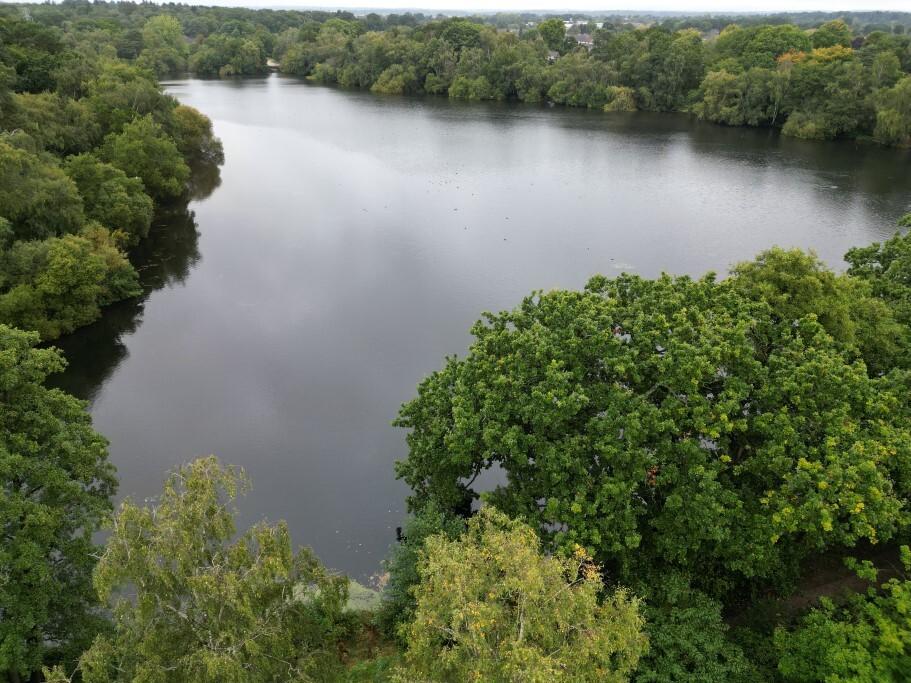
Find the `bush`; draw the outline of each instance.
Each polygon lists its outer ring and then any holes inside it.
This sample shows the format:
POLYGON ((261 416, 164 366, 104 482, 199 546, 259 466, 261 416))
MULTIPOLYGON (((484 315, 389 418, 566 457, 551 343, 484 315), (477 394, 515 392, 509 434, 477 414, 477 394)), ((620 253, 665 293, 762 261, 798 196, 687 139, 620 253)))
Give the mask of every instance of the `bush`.
POLYGON ((377 623, 383 633, 389 638, 397 638, 403 642, 402 627, 412 621, 415 608, 415 598, 413 591, 420 579, 417 567, 425 541, 430 536, 441 535, 454 540, 464 529, 464 520, 447 515, 434 505, 431 504, 407 520, 401 540, 391 551, 385 565, 388 575, 388 580, 382 595, 382 602, 377 613, 377 623))
POLYGON ((493 88, 487 79, 483 76, 472 78, 465 76, 458 76, 454 80, 449 89, 449 96, 455 99, 478 100, 487 100, 496 99, 496 94, 493 88))
POLYGON ((805 139, 820 140, 828 139, 833 137, 830 127, 824 118, 820 115, 811 115, 800 112, 794 112, 788 118, 785 124, 782 128, 783 135, 805 139))
POLYGON ((417 91, 418 81, 414 67, 404 67, 398 64, 395 64, 384 70, 370 89, 375 93, 384 94, 403 94, 417 91))
MULTIPOLYGON (((840 607, 828 599, 823 599, 820 606, 809 613, 794 630, 779 628, 775 633, 774 642, 780 654, 778 669, 784 680, 790 683, 815 683, 820 680, 829 683, 857 683, 861 682, 898 683, 906 680, 911 667, 911 580, 892 579, 881 586, 880 592, 871 588, 866 595, 856 594, 840 607)), ((911 553, 906 545, 901 550, 905 571, 911 570, 911 553)), ((875 572, 868 574, 870 567, 865 567, 860 572, 866 578, 875 578, 875 572)))
POLYGON ((602 107, 605 112, 630 112, 637 110, 634 91, 630 88, 621 86, 612 86, 606 89, 611 100, 602 107))
POLYGON ((632 681, 636 683, 708 683, 715 682, 734 683, 753 680, 754 672, 740 648, 726 637, 727 627, 721 615, 721 603, 689 587, 686 580, 678 576, 664 578, 660 585, 648 587, 650 596, 644 611, 650 650, 642 659, 632 681))

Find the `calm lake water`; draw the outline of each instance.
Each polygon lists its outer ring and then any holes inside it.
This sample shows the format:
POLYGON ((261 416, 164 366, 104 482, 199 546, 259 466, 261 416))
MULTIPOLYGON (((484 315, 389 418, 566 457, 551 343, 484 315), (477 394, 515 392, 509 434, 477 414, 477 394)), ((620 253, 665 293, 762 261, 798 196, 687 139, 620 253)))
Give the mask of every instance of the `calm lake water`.
POLYGON ((405 487, 394 479, 393 462, 405 456, 404 433, 389 424, 422 377, 469 344, 468 329, 482 311, 513 307, 531 290, 582 286, 592 274, 726 271, 729 265, 772 245, 808 247, 838 268, 848 247, 888 237, 898 216, 911 209, 911 168, 908 154, 845 143, 811 143, 782 138, 772 132, 718 127, 671 115, 615 115, 535 106, 457 103, 441 98, 395 98, 326 88, 276 76, 261 80, 173 82, 167 89, 212 118, 227 155, 220 174, 201 178, 188 211, 174 210, 158 218, 152 237, 136 256, 148 295, 112 308, 99 323, 61 341, 72 365, 58 383, 91 402, 96 427, 109 438, 121 481, 120 493, 142 500, 158 492, 166 469, 209 452, 248 469, 254 489, 240 504, 242 525, 263 518, 288 520, 297 543, 311 545, 327 565, 362 578, 376 571, 404 515, 405 487))

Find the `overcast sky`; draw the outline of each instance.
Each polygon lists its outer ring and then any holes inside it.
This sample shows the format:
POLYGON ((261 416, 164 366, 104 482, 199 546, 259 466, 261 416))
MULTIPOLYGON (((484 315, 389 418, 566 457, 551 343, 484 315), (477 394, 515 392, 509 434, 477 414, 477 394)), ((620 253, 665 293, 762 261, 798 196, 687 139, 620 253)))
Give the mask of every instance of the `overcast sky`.
POLYGON ((256 7, 263 6, 345 8, 408 8, 438 11, 453 10, 515 11, 520 10, 551 10, 563 12, 573 10, 592 12, 599 10, 634 10, 709 11, 719 13, 732 13, 747 11, 798 11, 893 10, 911 11, 911 0, 614 0, 564 0, 487 0, 404 0, 340 0, 330 3, 325 3, 301 0, 189 0, 194 4, 226 4, 256 7))

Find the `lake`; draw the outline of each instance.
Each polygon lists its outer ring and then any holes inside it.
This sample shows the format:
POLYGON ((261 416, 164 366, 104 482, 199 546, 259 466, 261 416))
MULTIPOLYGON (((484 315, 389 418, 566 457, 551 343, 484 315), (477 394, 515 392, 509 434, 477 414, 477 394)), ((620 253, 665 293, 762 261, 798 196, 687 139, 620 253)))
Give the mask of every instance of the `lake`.
POLYGON ((198 178, 189 210, 174 209, 157 217, 151 238, 134 255, 148 294, 110 308, 101 321, 59 342, 72 364, 57 384, 90 401, 96 428, 106 435, 121 480, 120 493, 143 501, 159 492, 166 469, 210 452, 249 471, 254 490, 240 501, 241 525, 264 518, 287 520, 296 542, 312 546, 327 565, 362 579, 376 571, 404 516, 405 487, 394 479, 393 462, 405 456, 404 433, 389 424, 422 377, 441 366, 445 355, 466 351, 470 327, 482 311, 511 308, 532 290, 582 286, 592 274, 718 273, 772 245, 809 247, 837 268, 846 249, 890 236, 897 218, 911 207, 909 153, 850 143, 816 143, 783 138, 771 131, 718 127, 678 115, 622 115, 515 104, 468 104, 440 98, 399 98, 321 87, 274 75, 260 80, 170 82, 167 90, 211 117, 227 156, 220 174, 198 178))

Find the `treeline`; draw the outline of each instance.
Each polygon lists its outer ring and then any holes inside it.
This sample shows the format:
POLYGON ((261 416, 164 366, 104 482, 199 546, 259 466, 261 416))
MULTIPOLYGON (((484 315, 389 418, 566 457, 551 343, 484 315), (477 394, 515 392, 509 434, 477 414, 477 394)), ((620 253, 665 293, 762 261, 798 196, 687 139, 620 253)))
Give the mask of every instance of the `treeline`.
POLYGON ((284 71, 324 82, 367 88, 380 93, 437 93, 463 99, 514 99, 620 111, 636 110, 693 112, 704 119, 728 125, 780 126, 785 134, 814 139, 866 136, 888 145, 907 145, 911 139, 911 37, 882 32, 856 37, 844 22, 836 20, 809 32, 791 25, 731 26, 709 41, 693 28, 674 32, 658 27, 629 30, 602 29, 595 32, 590 51, 566 34, 562 22, 550 19, 519 35, 459 20, 436 21, 416 28, 363 33, 357 23, 331 19, 316 32, 276 52, 284 71))
POLYGON ((33 23, 114 46, 120 58, 132 60, 161 77, 190 71, 202 77, 265 74, 271 58, 288 74, 391 94, 440 94, 459 99, 543 102, 616 111, 686 111, 718 124, 778 127, 785 134, 808 139, 869 138, 885 145, 904 146, 911 142, 911 36, 905 32, 911 16, 905 13, 848 13, 849 22, 819 14, 747 17, 721 27, 719 17, 669 17, 647 24, 631 23, 628 17, 582 18, 567 32, 562 19, 505 15, 447 19, 416 14, 356 16, 343 12, 256 10, 122 3, 66 2, 56 5, 20 5, 5 11, 28 15, 33 23), (797 17, 801 26, 782 21, 797 17))
MULTIPOLYGON (((560 13, 548 13, 524 12, 518 13, 500 12, 483 14, 453 13, 448 16, 503 29, 520 30, 552 18, 573 22, 580 31, 591 33, 605 25, 616 30, 631 30, 645 26, 656 26, 672 31, 694 28, 706 33, 723 30, 727 26, 734 24, 745 26, 792 24, 805 29, 813 29, 827 22, 840 19, 846 22, 856 34, 863 35, 878 31, 890 33, 905 34, 911 27, 911 13, 898 11, 793 12, 735 14, 725 13, 670 11, 610 11, 591 13, 570 12, 560 13)), ((425 17, 421 15, 420 19, 427 21, 443 19, 443 16, 425 17)))
POLYGON ((207 117, 163 94, 152 72, 118 58, 114 40, 94 31, 61 32, 21 18, 0 16, 0 322, 40 332, 42 339, 53 339, 97 319, 103 306, 140 293, 139 279, 126 254, 148 235, 156 207, 184 200, 193 164, 220 164, 222 150, 207 117))
POLYGON ((378 606, 365 610, 351 604, 349 580, 326 570, 308 549, 295 551, 284 523, 236 529, 234 502, 249 484, 242 472, 205 457, 168 474, 162 495, 144 505, 128 500, 112 513, 116 481, 103 438, 93 431, 84 404, 44 382, 65 363, 57 350, 38 347, 39 335, 0 325, 0 530, 0 670, 11 683, 44 679, 58 683, 345 681, 556 681, 788 683, 905 681, 911 660, 911 420, 911 234, 847 252, 848 273, 836 274, 809 252, 773 249, 733 268, 729 277, 594 277, 582 291, 533 292, 515 310, 486 315, 472 330, 475 340, 464 358, 449 358, 402 408, 397 424, 408 429, 408 455, 396 472, 411 487, 409 520, 386 562, 387 578, 378 606), (490 491, 477 491, 478 476, 499 468, 502 483, 490 491), (108 529, 107 544, 97 548, 95 530, 108 529))
MULTIPOLYGON (((0 16, 23 18, 40 26, 84 40, 98 40, 114 48, 118 58, 135 62, 160 77, 181 74, 189 70, 201 76, 259 75, 267 71, 267 62, 280 35, 286 32, 319 25, 332 18, 349 21, 358 21, 351 12, 304 11, 192 6, 172 3, 166 4, 77 0, 65 0, 58 4, 29 4, 0 6, 0 16)), ((359 21, 368 30, 382 30, 395 26, 415 26, 428 20, 423 14, 368 15, 359 21)))
MULTIPOLYGON (((904 34, 911 26, 911 13, 896 11, 855 11, 839 12, 805 11, 803 12, 783 12, 739 15, 731 14, 706 14, 689 16, 679 13, 658 17, 663 27, 675 30, 686 28, 696 28, 707 31, 714 30, 719 31, 732 24, 746 26, 792 24, 805 29, 812 29, 830 21, 839 20, 846 22, 855 34, 864 35, 879 31, 890 33, 904 34)), ((640 21, 649 19, 643 16, 640 21)))

